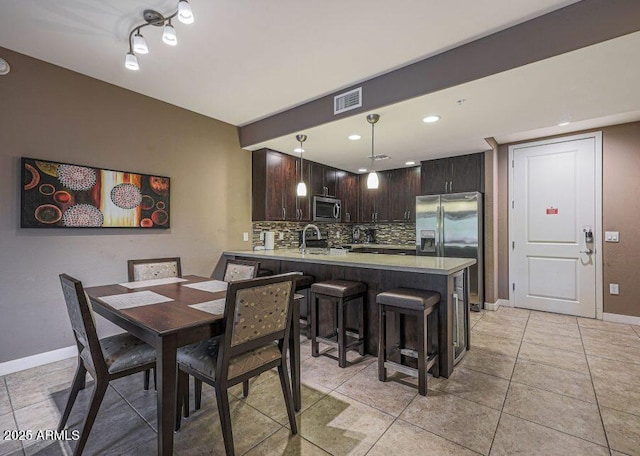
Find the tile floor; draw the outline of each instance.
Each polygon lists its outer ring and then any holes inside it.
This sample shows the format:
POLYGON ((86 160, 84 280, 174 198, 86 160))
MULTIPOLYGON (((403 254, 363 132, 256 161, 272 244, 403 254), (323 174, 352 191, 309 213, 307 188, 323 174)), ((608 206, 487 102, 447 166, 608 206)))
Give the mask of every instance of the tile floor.
MULTIPOLYGON (((325 356, 312 359, 306 338, 302 346, 303 409, 299 415, 299 434, 291 437, 276 373, 269 372, 253 380, 249 397, 243 400, 240 387, 234 388, 231 406, 236 454, 257 455, 423 455, 523 454, 542 455, 640 455, 640 327, 502 307, 496 312, 472 313, 472 348, 449 379, 429 379, 429 395, 424 397, 417 395, 414 380, 396 375, 387 384, 377 381, 375 358, 352 356, 349 368, 339 369, 335 360, 325 356)), ((156 427, 155 392, 142 390, 142 375, 114 381, 105 398, 86 449, 86 455, 152 455, 156 453, 156 427)), ((76 361, 71 359, 0 377, 0 430, 55 429, 67 396, 76 361)), ((203 408, 184 421, 181 431, 175 434, 175 454, 183 455, 224 454, 213 389, 204 386, 203 408)), ((71 455, 69 443, 46 441, 0 441, 0 455, 71 455)), ((85 413, 91 388, 81 392, 69 422, 70 429, 78 429, 85 413)))

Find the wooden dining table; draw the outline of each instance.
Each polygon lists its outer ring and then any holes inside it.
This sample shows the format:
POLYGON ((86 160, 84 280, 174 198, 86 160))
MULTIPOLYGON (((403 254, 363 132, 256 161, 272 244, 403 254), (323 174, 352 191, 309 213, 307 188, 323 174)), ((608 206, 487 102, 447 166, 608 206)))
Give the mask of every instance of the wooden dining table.
MULTIPOLYGON (((211 281, 209 278, 190 275, 181 277, 185 281, 132 288, 119 284, 90 287, 85 289, 95 312, 152 346, 156 349, 156 370, 158 445, 158 455, 173 455, 177 377, 176 353, 179 347, 220 335, 223 331, 223 314, 215 314, 196 309, 191 305, 218 300, 226 298, 226 290, 212 292, 191 288, 185 285, 211 281), (166 302, 117 309, 102 298, 149 290, 171 300, 166 302)), ((295 410, 299 411, 301 407, 300 380, 300 348, 299 305, 294 305, 289 344, 292 386, 295 410)))

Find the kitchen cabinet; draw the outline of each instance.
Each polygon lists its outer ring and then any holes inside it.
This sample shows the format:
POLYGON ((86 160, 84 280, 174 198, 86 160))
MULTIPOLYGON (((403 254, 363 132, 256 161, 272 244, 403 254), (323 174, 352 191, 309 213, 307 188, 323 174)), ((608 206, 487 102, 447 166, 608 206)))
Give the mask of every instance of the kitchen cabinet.
POLYGON ((388 209, 389 215, 388 220, 396 222, 406 222, 415 221, 415 199, 420 193, 421 168, 417 165, 416 167, 396 169, 388 172, 389 181, 388 190, 388 209))
POLYGON ((421 161, 421 194, 435 194, 454 193, 474 191, 484 192, 484 153, 473 154, 426 161, 421 161))
POLYGON ((385 222, 389 221, 389 200, 388 196, 389 188, 389 171, 378 172, 379 181, 379 185, 378 189, 368 189, 366 183, 368 174, 359 175, 360 199, 359 222, 364 223, 381 222, 385 222))
POLYGON ((358 175, 353 174, 342 170, 336 170, 336 177, 337 184, 336 189, 336 197, 341 200, 342 206, 342 222, 358 222, 358 199, 359 201, 358 175))
POLYGON ((304 161, 301 168, 300 160, 296 160, 296 182, 295 187, 297 190, 297 183, 303 179, 307 186, 307 196, 298 196, 296 191, 296 220, 301 221, 312 221, 312 197, 313 195, 310 190, 311 168, 313 162, 304 161))
POLYGON ((336 173, 338 170, 315 162, 311 162, 311 175, 310 180, 311 196, 315 195, 326 196, 336 196, 337 190, 337 178, 336 173))
POLYGON ((295 192, 297 183, 296 176, 296 158, 268 149, 261 149, 252 153, 252 221, 293 221, 297 220, 296 196, 295 192))
POLYGON ((408 249, 391 249, 382 247, 359 247, 353 249, 353 252, 360 253, 380 254, 397 255, 411 255, 416 256, 416 250, 407 248, 408 249))

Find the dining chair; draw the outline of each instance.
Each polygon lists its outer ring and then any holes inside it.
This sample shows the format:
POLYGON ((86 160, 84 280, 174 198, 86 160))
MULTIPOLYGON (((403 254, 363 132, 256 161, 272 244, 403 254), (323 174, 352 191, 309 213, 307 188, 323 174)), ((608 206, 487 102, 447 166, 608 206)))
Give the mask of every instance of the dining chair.
POLYGON ((155 349, 141 340, 127 333, 114 335, 100 340, 97 335, 93 312, 81 282, 65 274, 60 274, 60 279, 67 308, 78 350, 78 364, 67 403, 58 427, 58 431, 63 431, 79 391, 85 387, 85 379, 87 371, 93 377, 95 384, 87 414, 73 454, 81 455, 110 381, 155 367, 156 354, 155 349))
POLYGON ((292 394, 286 364, 286 357, 292 314, 296 273, 240 281, 230 282, 227 293, 223 321, 224 333, 217 337, 180 348, 177 355, 178 369, 178 391, 176 421, 176 431, 181 427, 181 408, 185 403, 188 408, 188 395, 186 386, 189 375, 214 387, 216 396, 226 454, 234 455, 234 447, 228 393, 229 388, 277 366, 292 433, 297 433, 292 394))
POLYGON ((175 277, 182 277, 180 256, 170 258, 138 259, 128 260, 128 279, 130 282, 137 281, 175 277))
MULTIPOLYGON (((127 260, 128 272, 128 279, 130 282, 175 277, 182 277, 180 257, 172 257, 170 258, 137 259, 127 260)), ((150 370, 144 372, 144 389, 148 391, 150 382, 150 370)), ((154 372, 154 385, 156 385, 155 370, 154 372)))
POLYGON ((259 261, 246 260, 228 259, 225 266, 223 281, 228 282, 251 279, 257 277, 260 265, 259 261))

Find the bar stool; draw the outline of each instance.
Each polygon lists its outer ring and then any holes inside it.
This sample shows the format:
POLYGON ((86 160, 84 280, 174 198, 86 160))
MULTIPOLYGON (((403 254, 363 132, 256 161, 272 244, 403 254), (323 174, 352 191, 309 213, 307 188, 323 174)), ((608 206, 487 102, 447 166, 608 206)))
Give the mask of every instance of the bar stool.
POLYGON ((305 321, 304 326, 303 326, 306 330, 307 339, 311 339, 310 318, 310 300, 311 302, 310 289, 311 285, 315 282, 315 277, 311 275, 303 275, 296 278, 295 293, 302 293, 305 300, 304 301, 305 311, 303 316, 302 313, 300 319, 305 321))
POLYGON ((342 280, 330 280, 311 284, 312 301, 311 310, 311 340, 313 357, 319 356, 319 341, 338 348, 338 354, 339 366, 342 368, 346 367, 346 352, 357 347, 360 355, 365 355, 365 316, 367 287, 366 283, 342 280), (337 329, 328 335, 319 336, 319 303, 321 299, 330 301, 337 306, 337 329), (359 326, 357 330, 346 328, 347 305, 359 298, 363 298, 359 308, 359 326), (353 342, 347 344, 347 336, 355 338, 353 342))
MULTIPOLYGON (((439 311, 440 293, 406 288, 397 288, 378 294, 376 300, 379 306, 379 336, 378 359, 378 375, 380 381, 387 381, 387 367, 418 378, 419 395, 427 396, 427 372, 431 369, 433 377, 439 377, 438 335, 439 329, 439 311), (387 349, 386 332, 386 312, 395 312, 398 316, 407 315, 416 317, 418 321, 417 330, 417 350, 404 348, 399 344, 387 349), (418 369, 387 360, 388 356, 400 350, 401 355, 417 358, 418 369)), ((400 331, 404 331, 401 326, 400 331)))

